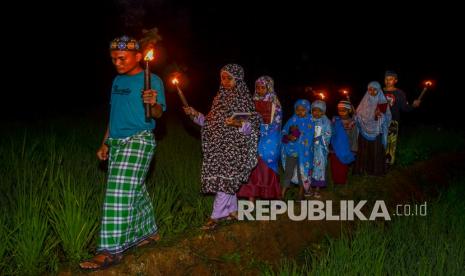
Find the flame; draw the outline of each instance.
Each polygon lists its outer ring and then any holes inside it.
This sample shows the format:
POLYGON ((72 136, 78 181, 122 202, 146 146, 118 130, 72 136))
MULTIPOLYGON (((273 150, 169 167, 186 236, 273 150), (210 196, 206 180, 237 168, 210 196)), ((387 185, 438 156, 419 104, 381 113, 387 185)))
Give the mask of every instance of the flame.
POLYGON ((341 88, 337 91, 340 93, 344 96, 349 96, 350 92, 348 88, 341 88))
POLYGON ((426 87, 431 87, 433 84, 433 82, 429 80, 426 80, 428 81, 424 81, 426 82, 424 83, 426 87))
POLYGON ((326 100, 324 99, 327 98, 327 91, 325 90, 317 90, 313 92, 314 97, 318 98, 322 100, 326 100))
POLYGON ((150 61, 154 59, 154 50, 152 49, 150 50, 149 50, 144 58, 144 61, 150 61))
POLYGON ((172 84, 175 85, 176 85, 180 82, 179 81, 177 78, 173 78, 172 80, 172 84))

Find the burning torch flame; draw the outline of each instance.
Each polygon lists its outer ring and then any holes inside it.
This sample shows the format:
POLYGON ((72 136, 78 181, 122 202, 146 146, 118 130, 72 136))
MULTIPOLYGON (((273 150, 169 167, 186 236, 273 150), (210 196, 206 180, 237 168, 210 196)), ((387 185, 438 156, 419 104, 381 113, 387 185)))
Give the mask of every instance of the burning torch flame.
POLYGON ((151 50, 147 52, 146 56, 144 57, 144 61, 150 61, 154 59, 154 51, 152 48, 151 50))
POLYGON ((325 98, 325 97, 324 93, 320 92, 319 95, 323 101, 325 98))
POLYGON ((177 77, 174 77, 171 82, 172 82, 172 84, 176 86, 176 89, 180 98, 182 102, 184 107, 189 107, 188 103, 184 95, 184 94, 178 85, 179 81, 177 77))
POLYGON ((350 102, 350 93, 348 89, 342 88, 344 89, 340 89, 339 92, 345 97, 346 97, 349 102, 350 102))
POLYGON ((420 95, 417 100, 422 100, 423 97, 425 93, 428 89, 430 87, 434 84, 433 83, 431 80, 428 80, 424 82, 424 86, 425 85, 420 95))

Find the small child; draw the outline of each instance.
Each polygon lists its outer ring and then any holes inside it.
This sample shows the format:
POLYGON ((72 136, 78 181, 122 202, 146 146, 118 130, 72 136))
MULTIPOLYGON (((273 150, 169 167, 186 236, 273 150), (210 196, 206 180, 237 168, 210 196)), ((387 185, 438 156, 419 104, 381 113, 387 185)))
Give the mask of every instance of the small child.
POLYGON ((287 121, 282 131, 282 142, 281 155, 282 165, 284 169, 284 179, 282 193, 282 197, 284 200, 286 191, 289 189, 291 182, 300 185, 299 195, 302 199, 304 191, 304 185, 309 187, 309 181, 308 177, 312 167, 313 154, 312 147, 313 135, 314 133, 310 115, 310 102, 301 98, 294 105, 295 114, 287 121))
POLYGON ((272 78, 268 76, 263 76, 258 78, 255 84, 255 93, 253 97, 256 110, 262 118, 260 126, 260 136, 258 146, 258 163, 251 174, 248 182, 242 185, 236 196, 243 198, 249 198, 250 201, 254 202, 256 198, 267 199, 279 199, 281 196, 281 188, 279 182, 278 168, 279 156, 279 150, 281 138, 282 108, 274 89, 274 82, 272 78), (264 105, 268 108, 263 108, 264 105))
POLYGON ((313 168, 311 172, 311 186, 316 188, 316 189, 313 195, 316 199, 321 197, 319 191, 320 187, 326 187, 326 170, 327 158, 329 150, 330 139, 332 134, 331 123, 325 114, 326 110, 326 102, 319 100, 315 100, 312 105, 312 117, 311 119, 314 125, 313 154, 313 168))
POLYGON ((337 108, 339 116, 335 116, 332 121, 333 133, 331 140, 332 151, 330 153, 330 159, 333 184, 346 184, 349 168, 349 164, 355 160, 355 155, 357 151, 357 142, 358 130, 356 126, 355 121, 352 117, 353 111, 353 105, 348 101, 343 100, 338 103, 337 108))

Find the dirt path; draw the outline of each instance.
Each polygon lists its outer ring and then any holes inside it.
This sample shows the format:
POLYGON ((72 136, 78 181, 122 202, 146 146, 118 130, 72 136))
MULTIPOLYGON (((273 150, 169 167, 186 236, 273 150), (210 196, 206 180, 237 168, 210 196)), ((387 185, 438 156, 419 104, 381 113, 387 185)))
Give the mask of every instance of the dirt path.
MULTIPOLYGON (((325 235, 336 236, 340 235, 341 230, 351 226, 351 222, 331 221, 313 221, 291 222, 286 216, 282 216, 276 221, 238 222, 222 226, 216 230, 208 233, 198 230, 193 231, 181 238, 129 252, 125 257, 122 263, 110 269, 89 273, 93 275, 258 275, 260 264, 267 262, 272 264, 278 262, 283 258, 295 258, 305 248, 309 247, 315 250, 319 250, 319 243, 325 235)), ((435 196, 440 188, 446 185, 451 177, 465 171, 465 152, 434 157, 430 160, 418 163, 408 168, 392 170, 386 177, 366 177, 352 178, 352 183, 346 187, 336 187, 325 192, 321 200, 362 199, 367 198, 384 200, 391 211, 396 204, 405 203, 410 203, 414 200, 423 201, 435 196)), ((68 268, 61 271, 59 275, 87 275, 87 273, 68 268)))

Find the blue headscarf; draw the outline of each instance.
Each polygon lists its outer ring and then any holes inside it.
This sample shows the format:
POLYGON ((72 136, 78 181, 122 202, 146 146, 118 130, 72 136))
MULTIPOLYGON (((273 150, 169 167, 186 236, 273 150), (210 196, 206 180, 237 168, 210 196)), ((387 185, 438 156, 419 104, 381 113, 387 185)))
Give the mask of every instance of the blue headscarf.
POLYGON ((370 95, 369 91, 367 91, 356 110, 355 120, 362 136, 366 139, 372 141, 376 140, 376 138, 380 133, 382 136, 382 142, 385 148, 387 143, 388 128, 392 117, 390 110, 388 105, 386 111, 377 121, 375 118, 375 110, 379 104, 387 104, 387 100, 383 92, 380 84, 376 81, 373 81, 368 84, 368 87, 374 88, 378 93, 374 96, 370 95))
MULTIPOLYGON (((333 131, 331 139, 331 144, 336 155, 340 162, 344 164, 349 164, 355 160, 355 156, 351 149, 350 140, 344 127, 343 121, 340 116, 335 116, 332 123, 333 131)), ((352 105, 349 101, 341 100, 336 107, 348 109, 349 113, 354 110, 353 109, 352 105)))
POLYGON ((326 103, 324 101, 320 100, 317 100, 313 102, 311 106, 312 110, 314 108, 318 108, 324 113, 326 113, 326 103))
MULTIPOLYGON (((326 131, 330 131, 331 126, 331 122, 330 121, 325 114, 324 114, 319 118, 312 117, 311 119, 315 127, 316 126, 320 126, 321 128, 322 133, 318 137, 325 146, 327 149, 327 145, 328 147, 330 141, 330 137, 328 137, 322 134, 326 131)), ((317 108, 321 110, 324 113, 326 112, 326 103, 321 100, 317 100, 312 103, 311 107, 312 109, 317 108)))
POLYGON ((290 141, 286 144, 282 144, 281 157, 283 167, 285 168, 285 164, 286 156, 297 154, 298 156, 298 165, 304 181, 308 178, 309 172, 313 167, 313 148, 314 126, 311 120, 310 110, 311 106, 309 101, 301 99, 294 104, 294 111, 299 106, 304 107, 307 113, 305 117, 301 118, 295 114, 288 120, 283 129, 282 134, 283 136, 289 134, 291 126, 297 126, 301 134, 299 138, 293 142, 290 141))

